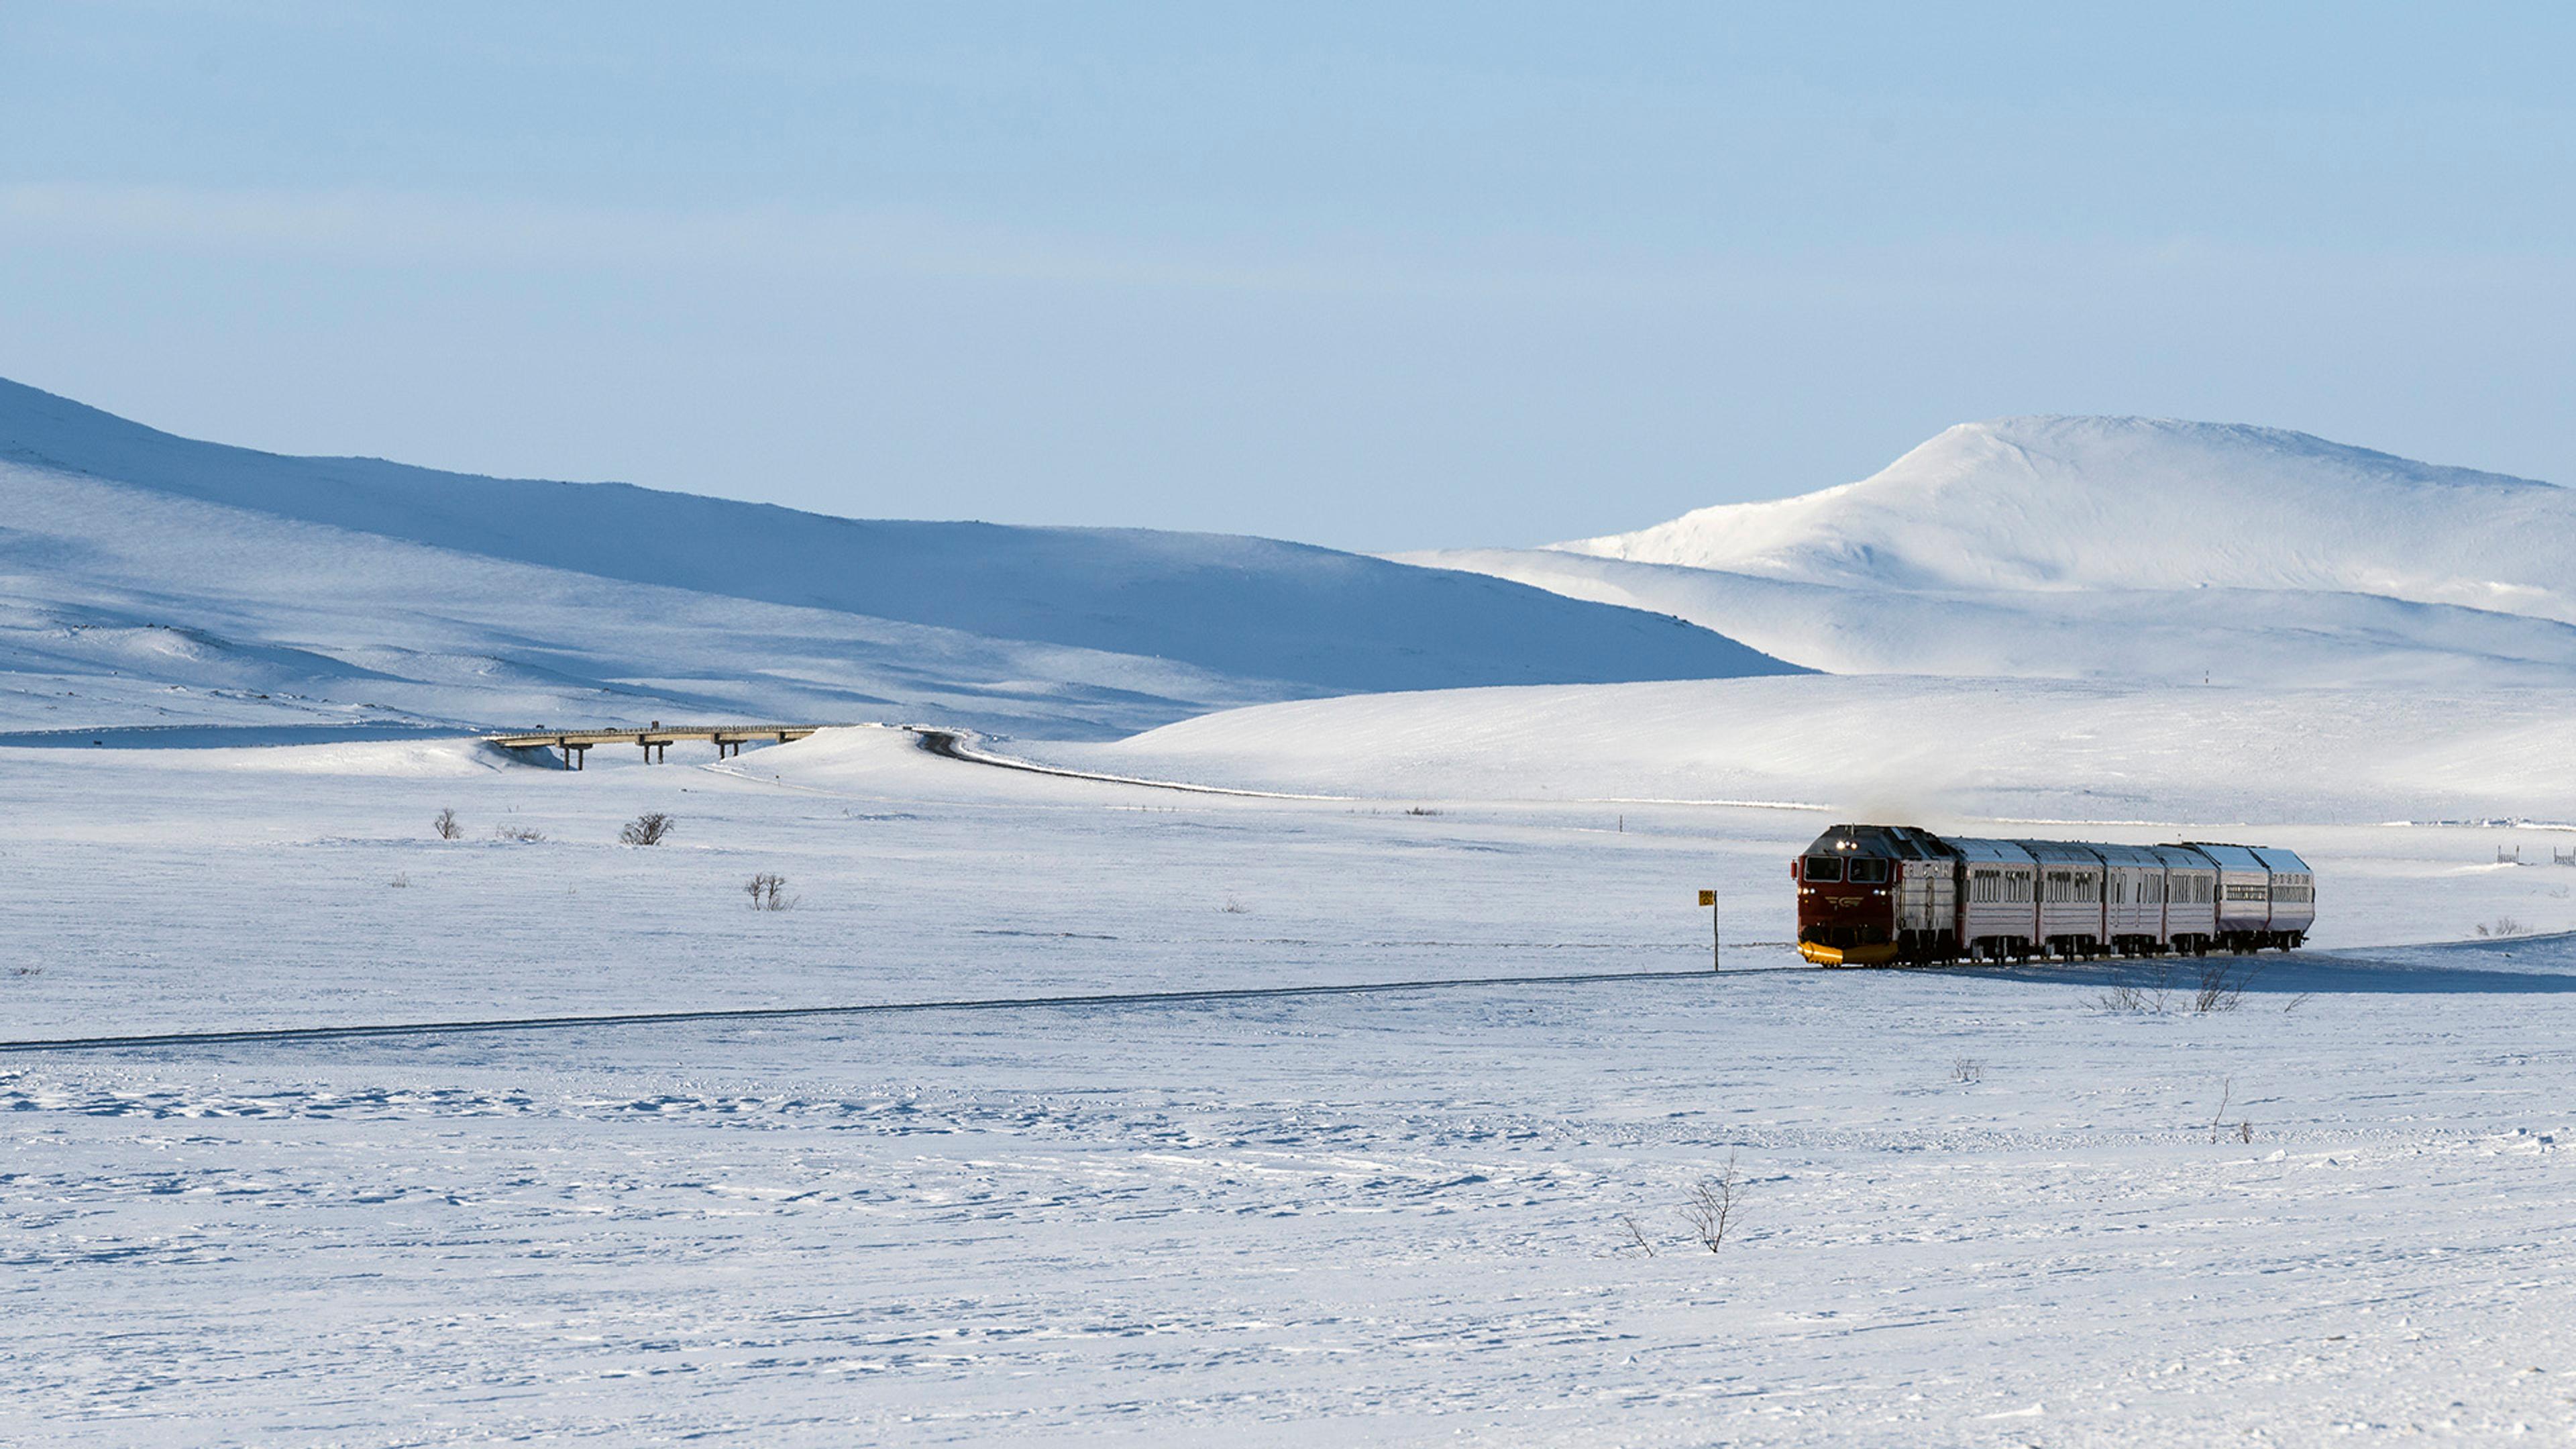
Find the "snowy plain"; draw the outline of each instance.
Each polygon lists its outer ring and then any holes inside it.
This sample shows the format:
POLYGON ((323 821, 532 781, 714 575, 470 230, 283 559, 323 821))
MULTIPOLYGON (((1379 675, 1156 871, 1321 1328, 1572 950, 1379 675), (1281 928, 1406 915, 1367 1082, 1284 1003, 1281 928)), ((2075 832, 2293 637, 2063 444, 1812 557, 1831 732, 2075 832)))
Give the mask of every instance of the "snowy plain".
POLYGON ((0 1330, 0 1437, 16 1443, 961 1442, 2198 1443, 2214 1438, 2576 1431, 2567 1104, 2576 1085, 2576 937, 2476 938, 2477 927, 2576 928, 2558 829, 2268 822, 2331 883, 2323 951, 2267 960, 2236 1010, 2194 1014, 2184 980, 2155 1013, 2104 1004, 2138 969, 1816 973, 1785 951, 1785 861, 1831 811, 1484 796, 1287 799, 1177 792, 939 760, 901 730, 871 729, 660 767, 602 752, 584 773, 536 768, 467 741, 207 750, 0 750, 0 857, 14 888, 0 936, 12 1038, 221 1027, 1609 972, 1635 979, 1322 996, 0 1056, 11 1308, 0 1330), (1689 1241, 1683 1199, 1732 1161, 1745 1187, 1742 1227, 1716 1254, 1689 1241), (617 846, 617 825, 652 807, 680 817, 664 846, 617 846), (740 887, 762 869, 788 876, 792 910, 752 912, 740 887), (1729 970, 1710 974, 1700 887, 1721 891, 1729 970), (457 809, 468 837, 435 839, 437 809, 457 809))
POLYGON ((0 383, 0 1031, 1 1441, 12 1444, 953 1443, 2145 1444, 2576 1436, 2576 1189, 2561 1151, 2576 1117, 2576 611, 2566 494, 2272 431, 2125 419, 2015 419, 1954 429, 1865 483, 1554 549, 1425 555, 1422 568, 1249 539, 833 521, 613 487, 456 478, 369 460, 280 458, 188 441, 0 383), (1828 824, 1859 817, 2002 835, 2278 843, 2318 869, 2316 949, 2236 963, 2207 1012, 2193 970, 2114 962, 2005 970, 1813 971, 1793 955, 1786 861, 1828 824), (624 724, 656 717, 850 724, 723 762, 685 742, 660 766, 604 745, 577 774, 466 737, 457 723, 624 724), (872 1005, 892 1012, 73 1049, 67 1037, 872 1005), (1733 1174, 1743 1213, 1714 1253, 1684 1219, 1694 1189, 1733 1174), (2287 554, 2176 517, 2246 517, 2317 541, 2287 554), (871 719, 965 730, 962 761, 871 719), (679 822, 662 845, 619 844, 620 826, 658 809, 679 822), (1198 993, 998 1009, 955 1002, 1198 993), (745 885, 768 873, 788 908, 755 911, 745 885))

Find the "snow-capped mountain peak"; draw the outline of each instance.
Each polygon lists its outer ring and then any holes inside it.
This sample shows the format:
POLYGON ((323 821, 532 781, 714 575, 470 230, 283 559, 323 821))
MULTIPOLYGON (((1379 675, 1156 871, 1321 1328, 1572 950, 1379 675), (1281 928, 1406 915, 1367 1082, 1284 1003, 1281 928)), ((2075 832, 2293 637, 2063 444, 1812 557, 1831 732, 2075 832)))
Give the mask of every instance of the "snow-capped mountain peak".
POLYGON ((2576 621, 2576 492, 2531 480, 2423 463, 2280 429, 2147 418, 2027 416, 1964 424, 1945 430, 1868 479, 1788 499, 1706 508, 1637 532, 1558 544, 1560 551, 1785 579, 1929 590, 2175 589, 2201 586, 2353 592, 2576 621))

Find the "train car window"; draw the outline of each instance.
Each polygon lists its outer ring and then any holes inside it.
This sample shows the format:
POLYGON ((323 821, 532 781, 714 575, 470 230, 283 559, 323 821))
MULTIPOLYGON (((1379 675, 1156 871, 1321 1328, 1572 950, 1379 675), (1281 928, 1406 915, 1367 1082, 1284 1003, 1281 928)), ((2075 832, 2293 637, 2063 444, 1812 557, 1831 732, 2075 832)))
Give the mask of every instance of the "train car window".
POLYGON ((1847 879, 1854 883, 1884 883, 1888 878, 1888 862, 1882 859, 1866 858, 1853 858, 1848 861, 1847 879))
POLYGON ((1807 857, 1803 879, 1809 883, 1828 882, 1840 882, 1843 878, 1843 861, 1839 856, 1807 857))

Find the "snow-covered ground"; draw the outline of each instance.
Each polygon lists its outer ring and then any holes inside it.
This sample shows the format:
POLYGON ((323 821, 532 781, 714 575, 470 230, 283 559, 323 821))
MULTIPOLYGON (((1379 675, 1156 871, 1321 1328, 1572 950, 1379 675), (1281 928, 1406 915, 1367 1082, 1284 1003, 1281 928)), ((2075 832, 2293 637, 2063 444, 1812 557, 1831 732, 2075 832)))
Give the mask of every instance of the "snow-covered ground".
POLYGON ((1252 539, 833 520, 630 489, 459 478, 369 460, 280 458, 188 442, 0 383, 0 1039, 1 1441, 12 1445, 1081 1442, 2077 1445, 2576 1433, 2576 1190, 2561 1154, 2576 1116, 2576 633, 2567 493, 2257 429, 2026 418, 1953 430, 1867 483, 1551 550, 1432 555, 1433 570, 1252 539), (2318 870, 2316 950, 2216 965, 1815 972, 1793 955, 1786 861, 1827 824, 1854 818, 2009 835, 2278 843, 2318 870), (609 745, 573 774, 428 724, 592 725, 657 717, 912 720, 979 731, 945 759, 900 727, 841 728, 722 762, 685 743, 661 766, 609 745), (60 1038, 854 1006, 906 1011, 69 1049, 60 1038), (1741 1205, 1713 1252, 1685 1208, 1711 1182, 1741 1205), (677 817, 665 844, 618 843, 644 811, 677 817))
POLYGON ((1108 743, 1011 746, 1037 759, 1114 774, 1298 793, 1384 793, 1522 800, 1645 800, 1817 804, 1846 812, 1843 818, 1912 820, 1935 827, 1975 819, 2072 822, 2386 821, 2515 818, 2576 822, 2576 689, 2316 691, 1902 677, 1806 676, 1780 679, 1411 693, 1280 704, 1213 714, 1108 743))
POLYGON ((8 1312, 0 1327, 0 1439, 27 1444, 462 1443, 583 1437, 769 1444, 1004 1442, 2144 1443, 2576 1430, 2569 1104, 2576 1080, 2576 937, 2490 933, 2576 928, 2565 831, 2269 819, 2225 829, 2297 846, 2320 868, 2326 951, 2266 959, 2235 1010, 2193 1013, 2191 983, 2144 971, 1812 972, 1786 952, 1785 860, 1832 811, 1380 791, 1340 800, 1208 795, 1002 770, 928 756, 899 730, 866 730, 658 767, 605 751, 574 775, 455 741, 209 750, 0 749, 0 982, 13 1038, 239 1026, 1602 972, 1636 979, 1252 1000, 0 1056, 8 1312), (1684 1200, 1734 1164, 1743 1216, 1717 1253, 1691 1241, 1684 1200), (1717 888, 1732 941, 1725 975, 1645 976, 1707 964, 1702 887, 1717 888), (654 807, 680 818, 664 846, 615 845, 618 824, 654 807), (791 910, 752 912, 741 887, 760 870, 787 876, 791 910), (2105 1001, 2124 982, 2161 1013, 2105 1001))

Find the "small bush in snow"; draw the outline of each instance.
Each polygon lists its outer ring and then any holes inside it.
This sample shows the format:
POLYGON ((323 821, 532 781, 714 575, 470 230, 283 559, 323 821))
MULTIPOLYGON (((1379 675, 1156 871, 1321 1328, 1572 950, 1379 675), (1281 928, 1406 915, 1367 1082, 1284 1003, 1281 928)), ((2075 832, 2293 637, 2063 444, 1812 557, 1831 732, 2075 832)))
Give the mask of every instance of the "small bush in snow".
POLYGON ((1616 1220, 1621 1230, 1620 1241, 1612 1253, 1631 1251, 1638 1252, 1648 1257, 1655 1257, 1658 1249, 1634 1214, 1621 1214, 1616 1220))
POLYGON ((398 872, 388 883, 391 888, 408 888, 411 884, 406 873, 398 872))
POLYGON ((752 909, 771 911, 786 910, 795 900, 784 894, 785 879, 781 874, 762 872, 752 877, 745 887, 752 909))
POLYGON ((2507 915, 2490 924, 2480 924, 2475 927, 2477 937, 2498 939, 2515 937, 2531 934, 2532 928, 2507 915))
POLYGON ((2261 969, 2249 963, 2235 967, 2223 960, 2208 960, 2200 964, 2197 987, 2193 996, 2193 1011, 2203 1014, 2215 1011, 2234 1011, 2241 1005, 2244 993, 2261 969))
POLYGON ((1954 1081, 1963 1084, 1974 1084, 1981 1081, 1987 1065, 1981 1060, 1964 1057, 1954 1059, 1953 1070, 1954 1081))
POLYGON ((452 808, 444 809, 434 818, 433 827, 437 835, 444 840, 455 840, 462 836, 463 830, 456 813, 452 808))
POLYGON ((2241 1119, 2231 1126, 2223 1121, 2232 1100, 2232 1076, 2223 1081, 2221 1100, 2212 1118, 2209 1129, 2209 1141, 2214 1144, 2221 1140, 2222 1133, 2234 1136, 2239 1142, 2250 1144, 2255 1136, 2249 1119, 2241 1119))
POLYGON ((547 839, 543 832, 532 826, 524 825, 503 824, 495 827, 493 834, 495 840, 519 843, 541 843, 547 839))
POLYGON ((632 846, 647 846, 660 844, 675 825, 674 819, 666 813, 656 811, 644 813, 622 827, 619 838, 622 843, 632 846))
POLYGON ((1691 1189, 1683 1208, 1683 1215, 1694 1236, 1712 1253, 1719 1251, 1739 1215, 1745 1184, 1739 1173, 1735 1156, 1731 1154, 1721 1175, 1703 1178, 1691 1189))
POLYGON ((1222 913, 1231 914, 1248 914, 1248 908, 1237 899, 1230 897, 1220 909, 1222 913))
POLYGON ((2167 1008, 2166 992, 2160 988, 2151 990, 2128 984, 2114 986, 2097 998, 2097 1006, 2108 1013, 2163 1015, 2167 1008))

